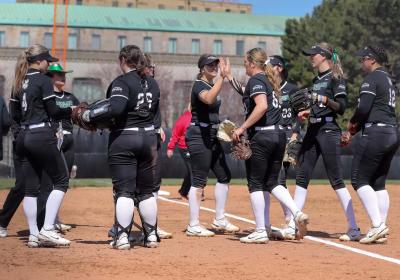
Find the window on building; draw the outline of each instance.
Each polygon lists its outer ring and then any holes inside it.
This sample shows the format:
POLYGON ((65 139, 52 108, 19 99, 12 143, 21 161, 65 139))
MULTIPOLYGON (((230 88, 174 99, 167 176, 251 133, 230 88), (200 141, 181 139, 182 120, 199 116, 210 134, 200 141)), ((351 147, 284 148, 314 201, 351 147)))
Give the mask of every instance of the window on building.
POLYGON ((119 50, 123 48, 125 45, 126 47, 126 36, 118 36, 117 41, 117 49, 119 50))
POLYGON ((230 13, 231 11, 231 9, 225 9, 225 12, 230 13))
POLYGON ((159 4, 158 7, 158 9, 165 9, 165 5, 161 4, 159 4))
POLYGON ((200 52, 200 40, 198 39, 192 39, 192 54, 199 54, 200 52))
POLYGON ((52 47, 52 33, 48 32, 47 31, 44 35, 44 46, 49 49, 53 48, 52 47))
POLYGON ((145 38, 144 36, 144 45, 143 49, 145 53, 149 53, 153 51, 152 44, 152 37, 150 37, 146 36, 145 38))
POLYGON ((177 53, 177 39, 175 38, 169 38, 168 45, 168 53, 177 53))
POLYGON ((29 32, 21 32, 20 35, 20 47, 24 48, 28 48, 29 47, 29 43, 30 39, 29 32))
POLYGON ((118 1, 112 1, 112 7, 118 7, 119 5, 118 1))
POLYGON ((191 10, 193 11, 197 11, 199 9, 196 7, 192 7, 191 10))
POLYGON ((77 49, 78 43, 78 38, 77 34, 69 34, 68 37, 68 49, 77 49))
POLYGON ((82 5, 82 0, 76 0, 76 5, 82 5))
POLYGON ((0 31, 0 47, 4 47, 5 45, 5 31, 0 31))
POLYGON ((222 40, 214 40, 213 47, 213 53, 214 55, 218 55, 222 54, 222 40))
POLYGON ((178 6, 178 10, 184 10, 186 8, 183 6, 178 6))
POLYGON ((100 50, 101 48, 101 35, 97 34, 92 34, 92 49, 96 50, 100 50))
POLYGON ((134 5, 130 2, 128 2, 127 4, 127 8, 128 6, 129 8, 133 6, 134 5))
POLYGON ((242 10, 241 9, 240 14, 246 14, 246 11, 242 10))
POLYGON ((78 99, 83 102, 84 101, 90 103, 91 103, 97 100, 105 98, 104 93, 102 87, 101 81, 100 79, 92 78, 74 78, 72 84, 72 90, 78 99))
POLYGON ((267 43, 264 41, 259 41, 258 43, 258 47, 266 51, 267 47, 267 43))
POLYGON ((244 41, 242 40, 237 40, 236 43, 236 55, 239 56, 243 56, 244 54, 244 41))
POLYGON ((206 13, 207 12, 210 12, 212 10, 209 8, 205 8, 206 13))
POLYGON ((5 82, 5 77, 2 75, 0 75, 0 96, 4 96, 5 82))

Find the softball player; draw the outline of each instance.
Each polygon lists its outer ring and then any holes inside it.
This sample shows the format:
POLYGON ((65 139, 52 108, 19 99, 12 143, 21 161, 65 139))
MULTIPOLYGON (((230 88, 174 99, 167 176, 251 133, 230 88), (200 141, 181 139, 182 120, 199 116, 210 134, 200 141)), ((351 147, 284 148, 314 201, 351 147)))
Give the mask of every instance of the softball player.
POLYGON ((348 129, 351 134, 355 134, 358 130, 362 131, 361 139, 357 143, 355 153, 352 164, 351 178, 352 184, 364 206, 371 221, 372 225, 366 236, 359 241, 365 244, 374 242, 381 243, 387 242, 386 236, 389 230, 386 224, 389 207, 389 195, 385 187, 385 183, 392 159, 399 145, 395 108, 395 98, 398 91, 392 81, 390 76, 384 66, 388 63, 388 57, 386 52, 382 47, 371 45, 373 46, 367 46, 357 52, 357 55, 361 57, 360 61, 362 65, 362 69, 366 74, 360 88, 359 104, 353 116, 348 123, 348 129))
MULTIPOLYGON (((329 180, 339 199, 346 215, 348 224, 348 230, 346 234, 342 235, 339 239, 343 241, 356 240, 360 238, 360 232, 355 220, 352 201, 351 197, 343 181, 340 158, 341 152, 340 142, 341 134, 341 130, 336 122, 336 118, 338 114, 342 115, 346 109, 347 98, 346 87, 339 57, 335 49, 327 43, 323 42, 315 45, 308 49, 303 49, 303 54, 310 57, 310 62, 313 68, 318 71, 318 75, 314 78, 312 90, 318 96, 318 103, 312 106, 310 110, 300 112, 299 116, 304 119, 308 117, 309 124, 301 148, 298 159, 298 166, 296 174, 296 188, 294 199, 299 209, 303 209, 305 202, 307 193, 307 189, 315 164, 321 154, 329 180)), ((288 228, 287 230, 294 232, 292 228, 288 228)))
POLYGON ((208 230, 201 225, 199 221, 199 216, 201 196, 202 189, 206 186, 208 174, 210 169, 213 171, 217 178, 217 183, 215 187, 216 213, 212 226, 217 231, 235 232, 240 229, 236 226, 231 224, 225 216, 225 206, 228 195, 229 185, 231 174, 226 162, 222 148, 217 138, 217 131, 219 122, 219 110, 221 103, 219 95, 223 83, 224 77, 221 72, 218 78, 219 59, 213 55, 204 54, 199 58, 198 65, 200 71, 196 80, 193 85, 191 95, 191 101, 192 115, 191 124, 186 133, 186 142, 190 155, 190 160, 192 171, 193 186, 189 190, 188 197, 190 212, 190 219, 186 231, 187 236, 214 236, 214 232, 208 230))
POLYGON ((114 118, 115 124, 110 129, 108 149, 108 158, 116 202, 115 207, 115 227, 116 236, 110 245, 115 249, 130 249, 129 237, 132 224, 134 205, 133 197, 137 202, 143 226, 145 247, 157 247, 159 240, 157 233, 157 203, 153 193, 155 172, 157 157, 157 138, 155 128, 155 116, 159 108, 160 90, 155 80, 151 77, 145 75, 144 70, 146 63, 144 55, 138 47, 133 45, 127 45, 121 49, 119 56, 120 66, 123 74, 115 79, 108 88, 107 97, 110 101, 110 115, 105 117, 114 118))
MULTIPOLYGON (((246 73, 250 78, 244 90, 242 99, 245 107, 246 115, 246 120, 239 128, 234 131, 233 136, 234 140, 239 141, 241 136, 246 130, 250 141, 250 143, 253 154, 246 162, 246 171, 251 202, 256 222, 256 227, 255 231, 247 236, 240 238, 241 243, 267 243, 271 228, 268 217, 268 224, 265 224, 266 220, 265 216, 269 216, 269 204, 266 208, 265 196, 269 196, 269 191, 284 205, 290 209, 294 216, 299 228, 299 237, 302 238, 306 231, 306 226, 308 222, 308 216, 300 211, 296 206, 287 189, 278 184, 278 178, 282 163, 286 142, 286 136, 285 131, 281 125, 281 112, 280 105, 278 100, 280 92, 280 85, 276 78, 271 65, 268 60, 267 54, 260 48, 255 48, 247 51, 244 62, 246 73)), ((222 67, 225 69, 227 77, 231 77, 230 68, 227 64, 222 67)))
POLYGON ((27 218, 30 232, 28 247, 38 247, 40 241, 53 245, 69 245, 70 241, 60 236, 56 231, 54 225, 56 216, 68 187, 68 172, 65 166, 65 162, 57 146, 57 139, 54 129, 51 124, 51 118, 62 116, 69 116, 72 112, 71 107, 60 109, 56 104, 51 78, 41 74, 47 70, 50 63, 58 60, 51 56, 46 48, 40 45, 33 45, 20 55, 17 62, 10 106, 12 118, 21 125, 21 130, 17 137, 16 148, 19 156, 28 160, 22 166, 24 175, 26 179, 25 190, 25 197, 23 203, 25 214, 27 218), (51 192, 46 204, 46 213, 43 228, 39 231, 37 224, 37 198, 39 191, 41 176, 43 171, 47 173, 52 180, 54 188, 51 192))
MULTIPOLYGON (((75 156, 73 136, 73 125, 69 116, 59 116, 51 120, 53 125, 57 131, 58 143, 65 159, 69 174, 71 173, 74 162, 75 156)), ((81 102, 72 94, 64 90, 66 79, 66 74, 72 72, 72 70, 68 71, 63 69, 61 65, 57 63, 49 65, 46 75, 51 78, 54 86, 54 90, 56 105, 61 109, 67 108, 72 106, 76 106, 81 102)), ((41 192, 38 198, 38 224, 40 228, 43 221, 45 210, 45 203, 50 192, 52 191, 53 187, 50 177, 44 172, 41 183, 41 192)), ((57 214, 55 225, 56 229, 61 232, 70 231, 71 226, 62 223, 57 214)))

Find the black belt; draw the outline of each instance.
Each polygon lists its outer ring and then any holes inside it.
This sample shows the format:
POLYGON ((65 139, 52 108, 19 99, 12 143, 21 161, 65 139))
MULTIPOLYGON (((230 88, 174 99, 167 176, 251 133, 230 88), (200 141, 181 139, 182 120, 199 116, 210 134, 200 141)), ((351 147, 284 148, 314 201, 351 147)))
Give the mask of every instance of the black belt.
POLYGON ((197 126, 205 128, 212 128, 217 129, 219 126, 219 124, 212 124, 201 122, 193 122, 192 121, 191 126, 197 126))
POLYGON ((385 127, 398 127, 395 125, 383 123, 365 123, 364 127, 367 128, 372 126, 385 127))

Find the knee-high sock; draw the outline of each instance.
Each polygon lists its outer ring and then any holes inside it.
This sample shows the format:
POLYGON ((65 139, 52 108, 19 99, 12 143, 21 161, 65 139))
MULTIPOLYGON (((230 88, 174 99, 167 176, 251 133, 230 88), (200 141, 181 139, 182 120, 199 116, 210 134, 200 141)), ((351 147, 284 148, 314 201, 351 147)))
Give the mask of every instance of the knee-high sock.
POLYGON ((379 209, 377 196, 375 192, 370 185, 366 185, 361 187, 357 190, 357 192, 363 205, 367 212, 373 226, 374 227, 379 227, 382 221, 379 209))
POLYGON ((48 230, 52 228, 53 228, 57 214, 59 210, 63 200, 65 194, 63 191, 57 190, 52 190, 50 194, 47 201, 46 206, 46 211, 44 225, 44 229, 48 230))
POLYGON ((357 224, 355 218, 354 210, 353 208, 352 199, 349 192, 347 188, 342 188, 335 190, 335 191, 341 203, 343 209, 345 213, 347 220, 349 229, 358 229, 357 224))
POLYGON ((271 193, 285 206, 290 210, 293 216, 299 211, 299 209, 294 201, 290 195, 289 191, 284 187, 282 185, 278 185, 273 189, 271 193))
POLYGON ((216 183, 215 190, 215 199, 216 203, 215 210, 216 212, 215 217, 217 220, 221 219, 225 217, 225 207, 228 195, 229 188, 229 184, 216 183))
POLYGON ((298 209, 301 211, 304 207, 307 195, 307 189, 304 188, 299 186, 296 186, 294 197, 294 201, 298 209))
POLYGON ((133 216, 134 207, 134 203, 133 199, 125 197, 120 197, 117 199, 116 206, 116 217, 118 222, 122 227, 126 228, 131 224, 133 216))
POLYGON ((37 236, 39 232, 37 224, 37 197, 29 197, 25 196, 23 202, 23 207, 25 215, 26 216, 29 228, 30 234, 37 236))
POLYGON ((200 210, 201 194, 201 188, 196 188, 192 186, 189 191, 188 195, 189 209, 190 213, 189 214, 189 222, 190 226, 194 226, 199 224, 199 214, 200 210))
POLYGON ((256 229, 265 229, 265 217, 264 219, 265 213, 265 204, 264 195, 262 191, 255 191, 250 194, 251 202, 256 223, 256 229))
POLYGON ((139 205, 140 214, 141 214, 143 221, 152 226, 155 226, 157 222, 157 202, 155 197, 151 197, 147 199, 140 202, 139 205))
POLYGON ((379 208, 381 216, 382 222, 386 223, 389 209, 390 203, 389 195, 387 190, 380 190, 382 191, 377 191, 375 192, 377 196, 379 208))
POLYGON ((264 197, 265 207, 264 218, 266 228, 267 227, 271 225, 270 220, 270 193, 266 191, 263 192, 264 197))

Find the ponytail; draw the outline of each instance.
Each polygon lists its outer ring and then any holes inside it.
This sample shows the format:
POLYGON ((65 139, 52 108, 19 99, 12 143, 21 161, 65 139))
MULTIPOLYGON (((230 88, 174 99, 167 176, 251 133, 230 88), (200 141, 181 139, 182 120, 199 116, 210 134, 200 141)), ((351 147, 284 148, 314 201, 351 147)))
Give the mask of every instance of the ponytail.
POLYGON ((278 97, 281 95, 280 85, 273 69, 273 67, 270 63, 266 63, 269 61, 267 61, 264 66, 264 71, 266 75, 272 86, 275 93, 278 97))
POLYGON ((15 69, 15 76, 12 87, 12 97, 14 98, 20 95, 22 91, 22 87, 23 81, 27 73, 29 66, 28 59, 27 61, 28 55, 28 50, 24 50, 18 57, 15 69))
POLYGON ((325 57, 330 60, 329 61, 334 79, 339 80, 343 78, 345 78, 344 71, 343 72, 341 61, 336 49, 334 48, 329 44, 325 42, 322 42, 317 45, 322 49, 323 49, 326 54, 325 57))

